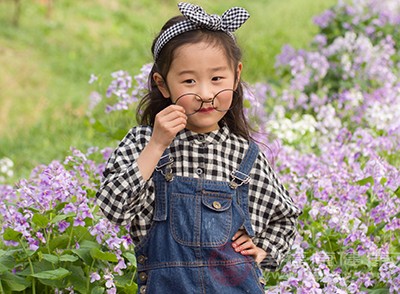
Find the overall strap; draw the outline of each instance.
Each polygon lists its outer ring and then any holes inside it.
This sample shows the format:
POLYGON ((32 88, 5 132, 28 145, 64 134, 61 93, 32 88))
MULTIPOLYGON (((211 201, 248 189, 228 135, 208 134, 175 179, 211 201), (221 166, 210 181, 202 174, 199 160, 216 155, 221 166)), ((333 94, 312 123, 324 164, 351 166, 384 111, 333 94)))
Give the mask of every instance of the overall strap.
POLYGON ((168 199, 167 194, 167 182, 173 181, 173 177, 171 169, 172 167, 173 159, 170 155, 169 147, 164 152, 157 165, 153 174, 153 179, 155 187, 155 209, 153 219, 155 221, 165 221, 167 218, 167 203, 168 199))
POLYGON ((255 161, 258 155, 259 151, 257 144, 250 140, 248 149, 239 167, 239 169, 232 172, 232 179, 230 185, 232 189, 237 189, 237 197, 239 204, 244 212, 245 216, 244 226, 249 236, 252 237, 254 236, 254 231, 251 224, 248 205, 248 194, 249 188, 248 184, 251 179, 249 175, 255 161))

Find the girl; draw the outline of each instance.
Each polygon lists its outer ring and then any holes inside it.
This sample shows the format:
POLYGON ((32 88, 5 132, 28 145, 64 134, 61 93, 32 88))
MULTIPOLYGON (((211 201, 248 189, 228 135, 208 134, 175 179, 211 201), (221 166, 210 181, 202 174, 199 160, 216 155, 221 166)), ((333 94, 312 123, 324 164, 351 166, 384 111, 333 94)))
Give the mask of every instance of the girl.
POLYGON ((179 8, 183 15, 172 18, 166 23, 153 43, 154 65, 149 77, 149 93, 140 103, 137 114, 141 125, 132 129, 122 141, 109 160, 104 175, 104 180, 97 194, 99 205, 107 218, 120 225, 130 224, 137 260, 139 293, 263 293, 263 276, 259 267, 275 269, 288 251, 294 238, 297 217, 300 213, 270 167, 264 155, 250 137, 248 124, 243 113, 243 94, 241 53, 232 33, 250 17, 245 9, 236 7, 225 12, 222 16, 206 14, 201 7, 181 2, 179 8))

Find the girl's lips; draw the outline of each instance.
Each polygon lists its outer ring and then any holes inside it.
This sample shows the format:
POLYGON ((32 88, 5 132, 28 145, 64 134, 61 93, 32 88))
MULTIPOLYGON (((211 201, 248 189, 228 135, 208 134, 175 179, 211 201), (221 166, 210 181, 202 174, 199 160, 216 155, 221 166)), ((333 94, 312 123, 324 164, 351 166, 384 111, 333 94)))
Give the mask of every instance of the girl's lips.
POLYGON ((199 110, 199 112, 204 113, 212 112, 214 109, 213 107, 209 107, 207 108, 203 108, 199 110))

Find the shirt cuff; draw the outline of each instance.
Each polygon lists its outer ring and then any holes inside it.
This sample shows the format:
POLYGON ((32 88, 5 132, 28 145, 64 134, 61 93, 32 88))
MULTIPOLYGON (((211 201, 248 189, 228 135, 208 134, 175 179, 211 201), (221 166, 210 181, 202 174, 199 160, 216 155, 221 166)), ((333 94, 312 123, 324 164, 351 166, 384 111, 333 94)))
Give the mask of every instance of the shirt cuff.
POLYGON ((284 256, 280 253, 274 245, 273 245, 267 240, 255 237, 253 240, 253 242, 257 247, 262 248, 265 252, 266 250, 267 254, 266 258, 262 261, 259 264, 262 269, 266 269, 271 271, 275 271, 278 268, 282 261, 284 256))

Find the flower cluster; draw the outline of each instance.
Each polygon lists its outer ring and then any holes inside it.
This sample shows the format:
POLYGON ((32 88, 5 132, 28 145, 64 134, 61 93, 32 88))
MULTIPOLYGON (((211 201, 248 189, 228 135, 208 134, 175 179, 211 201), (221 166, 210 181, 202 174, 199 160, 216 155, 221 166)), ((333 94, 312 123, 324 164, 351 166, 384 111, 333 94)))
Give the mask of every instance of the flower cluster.
POLYGON ((74 148, 63 164, 55 161, 46 166, 37 166, 28 180, 21 180, 15 188, 8 186, 0 186, 0 212, 2 216, 2 241, 7 251, 2 251, 0 262, 2 269, 16 276, 14 283, 8 282, 7 275, 0 278, 2 289, 6 294, 12 291, 22 291, 31 287, 32 293, 46 293, 50 288, 59 293, 83 293, 98 292, 116 293, 118 289, 128 289, 133 292, 136 286, 132 281, 136 265, 132 252, 133 246, 127 229, 113 225, 98 213, 99 209, 95 204, 94 194, 99 185, 100 175, 104 168, 104 162, 110 154, 109 149, 99 151, 95 148, 90 148, 86 154, 74 148), (91 157, 101 157, 99 165, 91 157))
POLYGON ((14 173, 12 167, 13 169, 14 164, 12 160, 6 157, 0 159, 0 184, 5 182, 7 178, 9 178, 13 177, 14 173))

